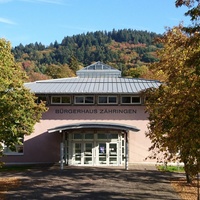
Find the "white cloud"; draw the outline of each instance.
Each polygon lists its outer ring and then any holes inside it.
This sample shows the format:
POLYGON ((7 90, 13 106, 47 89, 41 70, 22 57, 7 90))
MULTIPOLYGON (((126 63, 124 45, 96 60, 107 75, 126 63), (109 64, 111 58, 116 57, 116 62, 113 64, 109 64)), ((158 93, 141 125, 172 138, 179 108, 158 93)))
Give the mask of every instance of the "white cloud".
POLYGON ((0 17, 0 23, 3 23, 12 25, 16 25, 16 23, 8 19, 0 17))

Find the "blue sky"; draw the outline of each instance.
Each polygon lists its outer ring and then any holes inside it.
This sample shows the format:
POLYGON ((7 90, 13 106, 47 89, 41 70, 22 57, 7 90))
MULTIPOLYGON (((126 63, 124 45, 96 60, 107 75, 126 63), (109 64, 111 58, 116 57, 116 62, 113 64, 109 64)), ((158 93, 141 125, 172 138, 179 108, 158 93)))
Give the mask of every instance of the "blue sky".
POLYGON ((4 38, 9 41, 13 47, 18 45, 21 43, 24 45, 31 43, 40 42, 45 45, 49 45, 52 41, 53 44, 56 40, 60 43, 64 37, 84 33, 98 31, 109 31, 127 28, 128 29, 141 30, 145 30, 150 32, 163 33, 165 32, 165 27, 172 27, 177 25, 184 20, 184 24, 188 24, 190 20, 183 15, 186 10, 186 7, 176 8, 175 5, 175 0, 0 0, 0 38, 4 38))

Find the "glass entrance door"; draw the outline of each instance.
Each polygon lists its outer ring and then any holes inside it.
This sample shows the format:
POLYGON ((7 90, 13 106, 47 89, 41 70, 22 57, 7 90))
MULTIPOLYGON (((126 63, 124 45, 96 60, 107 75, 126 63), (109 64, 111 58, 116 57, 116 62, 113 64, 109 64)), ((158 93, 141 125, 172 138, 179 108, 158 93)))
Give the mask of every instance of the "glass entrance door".
POLYGON ((73 164, 78 165, 93 165, 93 143, 91 142, 77 142, 73 144, 73 164))
POLYGON ((107 147, 106 143, 99 143, 98 148, 98 155, 97 153, 98 157, 97 155, 98 162, 96 163, 104 165, 108 164, 107 163, 107 147))
POLYGON ((82 159, 82 154, 81 156, 82 152, 82 143, 74 143, 73 147, 74 145, 73 150, 74 164, 77 165, 77 164, 81 164, 82 160, 81 157, 82 159))
POLYGON ((98 151, 97 160, 97 164, 102 165, 117 165, 118 163, 118 147, 117 143, 101 142, 102 143, 98 143, 98 151))
POLYGON ((68 162, 70 165, 95 166, 110 166, 114 165, 116 166, 124 164, 122 159, 125 154, 124 147, 124 141, 120 134, 115 133, 109 134, 105 134, 100 132, 100 133, 93 134, 89 133, 85 133, 82 135, 77 133, 70 136, 69 135, 69 140, 67 144, 69 144, 67 152, 67 156, 68 162))
POLYGON ((93 165, 93 143, 84 143, 84 159, 83 157, 84 161, 84 165, 93 165))
POLYGON ((117 143, 110 143, 108 144, 109 148, 109 165, 117 165, 118 163, 118 155, 117 151, 118 147, 117 149, 117 143))

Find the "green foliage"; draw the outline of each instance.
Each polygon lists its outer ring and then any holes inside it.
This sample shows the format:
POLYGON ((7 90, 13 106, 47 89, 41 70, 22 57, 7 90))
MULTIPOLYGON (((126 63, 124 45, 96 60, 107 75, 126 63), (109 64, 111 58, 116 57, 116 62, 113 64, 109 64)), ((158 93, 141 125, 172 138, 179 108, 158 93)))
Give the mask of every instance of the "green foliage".
MULTIPOLYGON (((93 32, 89 32, 85 34, 80 34, 69 37, 70 36, 65 37, 60 44, 56 41, 53 45, 52 43, 46 47, 39 43, 31 44, 23 46, 22 44, 12 49, 16 61, 26 65, 27 66, 27 62, 31 63, 30 67, 33 67, 30 71, 28 66, 26 70, 28 76, 31 77, 30 80, 33 80, 33 74, 37 73, 41 73, 47 75, 47 77, 52 76, 49 70, 54 71, 60 69, 64 72, 64 66, 68 65, 70 69, 74 72, 79 68, 79 65, 86 66, 96 61, 100 61, 114 65, 119 69, 123 68, 123 72, 124 71, 132 67, 140 66, 145 64, 153 62, 157 60, 155 52, 159 47, 160 49, 160 44, 156 45, 153 44, 155 37, 161 36, 154 33, 150 33, 146 31, 138 31, 129 29, 117 30, 119 31, 114 30, 109 32, 99 31, 93 32), (53 66, 57 69, 52 70, 53 66), (47 68, 44 71, 44 65, 47 68)), ((52 73, 55 75, 50 78, 58 78, 61 76, 56 76, 57 73, 52 73)))
MULTIPOLYGON (((187 180, 189 183, 189 176, 194 174, 200 171, 200 140, 199 125, 200 117, 199 109, 200 95, 199 97, 200 75, 200 46, 200 4, 199 0, 176 0, 175 3, 177 7, 183 6, 187 6, 188 10, 184 15, 191 17, 192 25, 188 27, 179 27, 168 31, 168 39, 165 38, 165 43, 168 44, 164 50, 170 54, 171 53, 171 57, 165 58, 166 60, 161 65, 165 64, 169 69, 164 71, 168 77, 167 85, 158 92, 158 100, 165 104, 160 96, 162 94, 174 99, 171 103, 172 105, 168 112, 169 112, 168 116, 164 116, 160 122, 166 120, 161 127, 165 125, 166 134, 171 140, 170 148, 176 150, 180 150, 180 158, 185 164, 185 169, 187 176, 187 180), (170 64, 174 66, 175 63, 175 69, 171 71, 170 64), (184 35, 180 30, 186 31, 187 35, 184 35), (172 46, 171 50, 169 44, 171 41, 172 46), (171 52, 170 51, 166 48, 169 48, 171 52), (172 134, 174 134, 172 138, 172 134)), ((151 115, 152 119, 152 122, 150 126, 153 133, 153 128, 159 121, 155 120, 155 116, 151 115), (153 126, 153 119, 155 124, 153 126)), ((153 143, 156 147, 156 138, 153 143)), ((160 54, 163 55, 164 51, 160 54)))
POLYGON ((65 64, 63 65, 56 65, 52 64, 54 65, 49 65, 46 70, 46 74, 50 77, 54 78, 54 79, 58 78, 73 77, 74 75, 73 71, 69 68, 69 66, 65 64))
POLYGON ((175 159, 178 159, 185 164, 185 170, 187 175, 192 176, 196 174, 200 169, 200 130, 199 126, 200 122, 200 95, 199 91, 200 85, 200 74, 197 72, 200 65, 199 54, 200 56, 200 33, 197 33, 190 35, 184 33, 181 26, 171 29, 169 29, 165 36, 159 42, 164 43, 164 48, 158 52, 158 54, 160 61, 152 65, 151 69, 155 71, 161 70, 166 76, 165 84, 164 84, 157 89, 149 91, 147 94, 149 97, 147 106, 147 110, 149 114, 149 131, 147 135, 151 140, 153 144, 150 149, 155 151, 154 157, 159 157, 160 151, 167 161, 175 159))
POLYGON ((185 15, 190 17, 191 21, 193 22, 192 26, 186 27, 184 27, 184 30, 189 33, 192 34, 190 33, 200 32, 200 1, 198 0, 176 0, 176 3, 175 3, 177 7, 183 6, 187 6, 188 7, 188 11, 185 14, 185 15))
POLYGON ((36 122, 38 122, 41 117, 42 113, 46 110, 45 106, 43 103, 39 105, 36 104, 34 94, 30 93, 23 85, 23 81, 27 78, 25 77, 24 73, 19 66, 15 63, 13 55, 11 54, 11 50, 10 43, 2 39, 0 41, 0 128, 1 126, 0 133, 0 144, 4 143, 5 144, 12 149, 15 144, 19 144, 21 139, 25 135, 31 134, 33 131, 33 127, 36 122))
POLYGON ((70 60, 70 61, 69 65, 70 69, 74 71, 74 74, 78 69, 79 71, 79 64, 77 60, 73 55, 70 60))
POLYGON ((148 73, 148 67, 143 65, 144 66, 139 66, 134 68, 130 68, 126 73, 126 76, 130 76, 134 78, 137 78, 142 77, 148 73))

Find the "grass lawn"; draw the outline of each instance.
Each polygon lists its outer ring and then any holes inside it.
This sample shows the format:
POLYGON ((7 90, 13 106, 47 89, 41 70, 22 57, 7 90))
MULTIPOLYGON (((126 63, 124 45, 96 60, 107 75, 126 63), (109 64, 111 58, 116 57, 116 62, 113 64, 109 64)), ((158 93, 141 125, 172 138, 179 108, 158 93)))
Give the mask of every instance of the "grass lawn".
POLYGON ((158 168, 157 169, 161 171, 174 172, 184 173, 185 171, 184 172, 184 167, 182 166, 172 165, 174 166, 170 165, 164 166, 165 165, 160 165, 156 167, 158 168))

